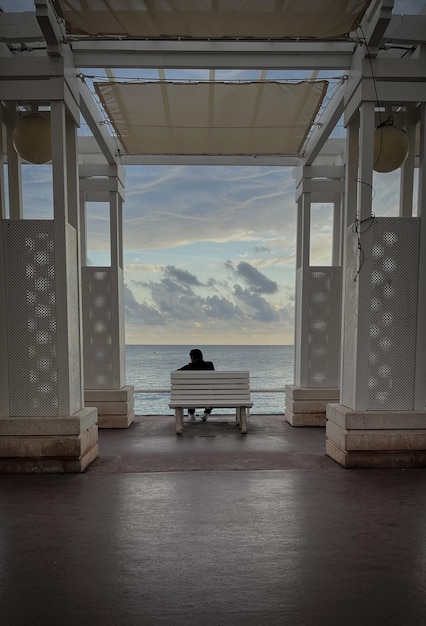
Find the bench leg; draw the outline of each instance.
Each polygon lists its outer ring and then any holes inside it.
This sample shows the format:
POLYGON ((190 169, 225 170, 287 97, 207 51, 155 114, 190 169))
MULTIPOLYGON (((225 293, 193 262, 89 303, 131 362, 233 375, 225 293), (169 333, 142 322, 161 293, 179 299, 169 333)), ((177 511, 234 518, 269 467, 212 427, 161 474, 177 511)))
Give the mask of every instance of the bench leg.
POLYGON ((175 408, 176 429, 176 434, 182 434, 183 426, 183 408, 175 408))
POLYGON ((240 407, 240 426, 241 434, 246 434, 247 432, 246 410, 246 408, 244 407, 240 407))
POLYGON ((238 406, 236 409, 236 426, 239 427, 240 427, 240 409, 238 406))

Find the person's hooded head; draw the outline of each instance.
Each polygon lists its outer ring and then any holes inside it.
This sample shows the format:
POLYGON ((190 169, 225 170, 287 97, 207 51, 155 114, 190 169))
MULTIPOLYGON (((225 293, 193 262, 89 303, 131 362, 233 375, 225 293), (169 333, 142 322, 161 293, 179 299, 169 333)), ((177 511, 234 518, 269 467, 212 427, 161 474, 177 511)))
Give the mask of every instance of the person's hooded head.
POLYGON ((192 362, 203 360, 203 355, 200 349, 192 349, 190 352, 190 357, 192 362))

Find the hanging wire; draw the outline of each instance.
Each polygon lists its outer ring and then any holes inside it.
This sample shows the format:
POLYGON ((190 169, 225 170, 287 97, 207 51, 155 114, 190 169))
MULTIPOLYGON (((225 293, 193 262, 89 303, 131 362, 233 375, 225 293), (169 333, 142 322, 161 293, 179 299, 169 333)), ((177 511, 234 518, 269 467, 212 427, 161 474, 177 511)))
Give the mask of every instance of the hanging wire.
MULTIPOLYGON (((356 214, 352 227, 352 231, 357 237, 358 268, 353 279, 355 283, 359 276, 365 261, 365 254, 361 242, 361 235, 369 230, 373 225, 375 221, 375 216, 372 211, 370 216, 362 220, 356 214)), ((367 54, 373 85, 375 97, 375 102, 379 117, 379 125, 381 125, 382 121, 379 101, 378 96, 377 84, 367 40, 361 24, 359 22, 358 27, 363 37, 358 39, 358 45, 362 44, 366 46, 367 54)), ((372 199, 373 201, 376 193, 374 187, 374 186, 359 178, 355 178, 354 181, 360 185, 367 185, 372 190, 372 199)), ((373 166, 374 168, 380 156, 382 147, 380 143, 379 154, 373 166)), ((382 134, 380 137, 380 141, 382 141, 382 134)))
MULTIPOLYGON (((364 265, 365 257, 364 251, 361 244, 361 235, 369 230, 373 225, 375 221, 375 215, 372 211, 371 215, 363 220, 359 219, 357 215, 352 226, 352 231, 357 237, 358 268, 354 277, 352 281, 356 282, 363 266, 364 265)), ((368 185, 371 189, 373 193, 373 200, 375 195, 375 191, 373 186, 366 183, 360 179, 355 179, 355 182, 368 185)))
POLYGON ((153 82, 164 83, 180 83, 180 82, 192 84, 193 83, 220 83, 241 84, 239 83, 261 84, 266 82, 287 84, 292 83, 307 82, 312 83, 327 81, 331 83, 335 83, 335 89, 346 79, 346 76, 335 76, 323 78, 319 78, 311 79, 304 77, 273 78, 266 80, 252 79, 248 78, 234 79, 220 79, 213 81, 208 78, 188 78, 190 77, 163 79, 164 78, 148 77, 122 76, 112 79, 104 75, 96 74, 80 73, 81 78, 89 79, 94 81, 107 82, 114 84, 119 84, 124 82, 135 83, 153 82))

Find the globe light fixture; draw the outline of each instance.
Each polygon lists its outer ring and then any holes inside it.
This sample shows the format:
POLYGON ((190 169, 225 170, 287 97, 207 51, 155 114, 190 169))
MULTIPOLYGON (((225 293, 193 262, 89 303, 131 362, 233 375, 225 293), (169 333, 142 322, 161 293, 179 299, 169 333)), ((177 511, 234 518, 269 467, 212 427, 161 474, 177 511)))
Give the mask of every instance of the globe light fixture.
POLYGON ((21 118, 16 124, 12 132, 12 139, 13 145, 17 153, 26 161, 33 164, 44 164, 50 162, 52 157, 51 144, 51 131, 50 122, 46 119, 37 114, 33 113, 21 118))
POLYGON ((409 144, 406 132, 402 129, 395 126, 393 118, 389 118, 378 126, 375 130, 374 135, 374 163, 373 167, 374 171, 384 173, 390 172, 395 170, 402 166, 408 155, 409 151, 409 144))

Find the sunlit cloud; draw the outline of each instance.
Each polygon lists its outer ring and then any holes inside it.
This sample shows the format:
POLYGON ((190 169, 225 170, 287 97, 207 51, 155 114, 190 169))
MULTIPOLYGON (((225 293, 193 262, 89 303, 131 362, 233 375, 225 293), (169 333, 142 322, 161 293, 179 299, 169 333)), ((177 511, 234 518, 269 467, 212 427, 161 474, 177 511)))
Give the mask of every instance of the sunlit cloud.
MULTIPOLYGON (((132 343, 292 343, 294 331, 294 299, 297 206, 294 199, 294 182, 291 169, 269 167, 135 166, 126 168, 126 199, 123 207, 126 341, 132 343)), ((24 168, 25 216, 48 219, 53 217, 52 175, 50 166, 37 167, 37 172, 32 167, 24 168)), ((88 256, 93 265, 109 264, 109 203, 87 203, 88 256)), ((311 263, 328 266, 331 262, 332 204, 314 204, 311 215, 311 263)), ((374 176, 373 211, 379 215, 398 215, 399 179, 393 175, 374 176)))

